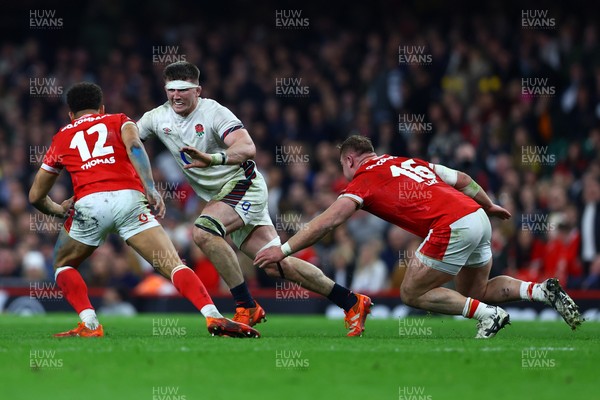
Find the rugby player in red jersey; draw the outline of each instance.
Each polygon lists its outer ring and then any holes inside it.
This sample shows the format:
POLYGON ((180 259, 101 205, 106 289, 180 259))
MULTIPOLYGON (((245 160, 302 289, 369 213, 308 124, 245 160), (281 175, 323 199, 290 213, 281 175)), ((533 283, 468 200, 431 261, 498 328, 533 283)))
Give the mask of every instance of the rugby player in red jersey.
POLYGON ((75 329, 54 335, 58 337, 80 336, 85 337, 96 337, 105 335, 89 299, 86 285, 76 268, 102 244, 110 232, 116 232, 161 274, 172 281, 174 285, 206 318, 208 330, 212 335, 243 337, 259 337, 259 333, 249 326, 224 318, 214 305, 204 286, 195 273, 183 264, 166 233, 150 211, 148 205, 153 206, 159 218, 165 215, 165 204, 155 188, 148 157, 139 138, 136 124, 123 114, 105 114, 100 86, 83 81, 69 89, 66 95, 72 122, 59 130, 55 135, 29 192, 29 200, 37 209, 46 214, 61 217, 69 215, 59 234, 54 253, 55 279, 67 300, 80 316, 81 321, 75 329), (70 172, 75 196, 57 205, 48 195, 63 168, 70 172))
POLYGON ((340 160, 344 174, 350 183, 334 203, 282 246, 272 246, 258 253, 254 263, 260 267, 270 263, 277 262, 291 254, 313 244, 333 229, 344 222, 357 210, 361 208, 385 220, 424 238, 416 253, 416 264, 408 268, 401 286, 402 301, 409 306, 443 314, 460 315, 479 320, 476 338, 491 338, 510 321, 508 313, 498 306, 487 305, 522 300, 538 301, 551 305, 574 330, 583 320, 576 305, 560 286, 557 279, 549 279, 541 283, 525 282, 507 276, 489 277, 492 261, 491 244, 491 227, 488 215, 506 219, 512 217, 508 211, 492 202, 485 192, 467 174, 417 159, 376 154, 369 139, 361 136, 351 136, 340 145, 340 160), (441 286, 454 278, 456 291, 441 286))

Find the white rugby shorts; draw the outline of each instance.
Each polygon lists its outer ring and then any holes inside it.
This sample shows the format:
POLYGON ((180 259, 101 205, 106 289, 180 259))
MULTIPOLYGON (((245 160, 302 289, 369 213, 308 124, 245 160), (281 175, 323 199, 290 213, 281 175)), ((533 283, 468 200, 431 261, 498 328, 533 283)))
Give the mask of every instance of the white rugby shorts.
POLYGON ((125 240, 147 229, 160 225, 150 211, 145 195, 138 190, 123 190, 91 193, 78 200, 74 206, 74 210, 65 222, 64 226, 70 237, 89 246, 98 246, 102 244, 109 233, 117 233, 125 240))
POLYGON ((491 226, 488 216, 482 208, 463 217, 446 227, 430 229, 429 233, 417 250, 415 255, 422 263, 434 269, 456 276, 463 266, 473 268, 484 267, 492 257, 491 246, 491 226))

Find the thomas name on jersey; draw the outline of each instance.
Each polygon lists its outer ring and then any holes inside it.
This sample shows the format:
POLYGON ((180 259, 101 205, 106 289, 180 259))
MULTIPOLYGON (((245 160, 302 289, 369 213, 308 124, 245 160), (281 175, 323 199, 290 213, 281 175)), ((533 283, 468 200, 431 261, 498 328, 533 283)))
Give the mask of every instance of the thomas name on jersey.
POLYGON ((114 164, 115 162, 115 158, 116 157, 112 156, 110 158, 106 158, 94 159, 82 165, 81 164, 81 169, 86 170, 100 164, 114 164))

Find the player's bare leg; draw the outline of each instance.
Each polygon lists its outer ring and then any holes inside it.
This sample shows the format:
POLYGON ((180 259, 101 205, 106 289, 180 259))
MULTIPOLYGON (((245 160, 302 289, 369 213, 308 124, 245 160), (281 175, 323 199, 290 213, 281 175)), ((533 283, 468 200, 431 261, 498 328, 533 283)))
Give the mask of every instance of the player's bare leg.
MULTIPOLYGON (((364 330, 364 324, 371 307, 371 299, 361 294, 355 294, 346 288, 337 284, 329 278, 317 267, 303 260, 293 257, 287 257, 277 264, 270 264, 263 268, 270 277, 285 279, 296 283, 308 290, 319 294, 327 298, 344 310, 346 315, 346 326, 350 331, 347 336, 361 336, 364 330)), ((274 227, 270 224, 256 227, 241 246, 241 250, 253 260, 260 250, 278 237, 274 227)))
POLYGON ((98 337, 103 336, 103 328, 100 324, 88 296, 87 286, 77 270, 81 262, 91 255, 97 247, 87 245, 71 238, 63 227, 60 232, 54 250, 54 265, 56 282, 69 303, 79 315, 81 321, 75 329, 53 335, 56 337, 70 337, 74 336, 85 337, 98 337))
POLYGON ((190 301, 206 318, 208 331, 213 335, 243 337, 260 337, 259 333, 249 326, 226 319, 219 313, 206 289, 198 277, 191 269, 184 265, 168 236, 160 225, 141 232, 129 238, 126 242, 151 264, 162 275, 169 278, 180 293, 190 301))
POLYGON ((409 306, 439 313, 453 315, 460 315, 463 309, 466 299, 466 297, 455 291, 441 286, 453 279, 452 275, 433 269, 423 264, 415 258, 407 269, 405 276, 401 286, 401 293, 402 301, 409 306))
POLYGON ((210 201, 195 222, 193 233, 193 238, 195 242, 208 257, 228 286, 236 304, 236 313, 233 320, 252 326, 266 319, 264 309, 253 299, 246 285, 236 253, 223 237, 245 225, 242 220, 232 207, 220 201, 210 201))
POLYGON ((584 321, 575 302, 562 289, 556 279, 549 279, 541 283, 526 282, 507 276, 500 276, 488 279, 492 264, 491 259, 486 266, 479 268, 463 267, 457 276, 455 281, 457 290, 464 295, 480 299, 486 303, 499 304, 506 302, 525 300, 542 302, 552 306, 572 329, 575 329, 584 321))
POLYGON ((404 303, 410 306, 443 314, 458 315, 479 320, 477 338, 491 338, 509 322, 509 316, 504 310, 496 306, 490 306, 474 298, 464 296, 458 292, 441 286, 453 279, 453 275, 429 267, 417 260, 407 270, 401 288, 401 296, 404 303))
MULTIPOLYGON (((219 232, 219 227, 213 226, 206 226, 201 228, 196 225, 193 230, 193 237, 194 241, 202 250, 211 261, 229 288, 233 288, 243 283, 244 279, 237 257, 234 251, 219 232)), ((203 210, 201 215, 206 216, 221 223, 225 229, 225 233, 229 233, 242 227, 244 223, 231 206, 219 201, 210 201, 203 210)), ((207 225, 211 222, 207 219, 207 225)))
POLYGON ((171 279, 171 273, 177 267, 183 264, 173 244, 164 230, 160 225, 155 227, 145 230, 127 239, 126 243, 130 246, 148 262, 156 271, 167 279, 171 279))
POLYGON ((521 300, 519 292, 522 281, 506 276, 502 276, 496 277, 490 280, 489 276, 492 264, 492 259, 485 266, 477 268, 463 267, 455 278, 456 290, 465 296, 468 296, 479 299, 487 303, 498 304, 506 302, 521 300))

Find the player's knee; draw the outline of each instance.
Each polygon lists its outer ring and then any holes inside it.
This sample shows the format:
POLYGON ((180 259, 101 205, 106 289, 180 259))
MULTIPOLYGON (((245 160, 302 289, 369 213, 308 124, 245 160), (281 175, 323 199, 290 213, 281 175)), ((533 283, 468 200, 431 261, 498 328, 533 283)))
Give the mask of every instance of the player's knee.
POLYGON ((208 232, 197 227, 194 227, 192 234, 192 238, 194 242, 194 243, 202 249, 204 249, 207 244, 211 239, 215 237, 215 236, 208 232))
POLYGON ((404 304, 409 306, 418 308, 419 300, 421 294, 416 289, 413 285, 405 281, 401 285, 400 291, 401 295, 401 299, 404 304))
POLYGON ((224 226, 221 222, 214 218, 210 216, 205 215, 201 215, 196 219, 195 223, 195 227, 193 231, 193 240, 198 246, 202 247, 205 242, 213 237, 219 237, 224 238, 226 234, 226 231, 224 226))

